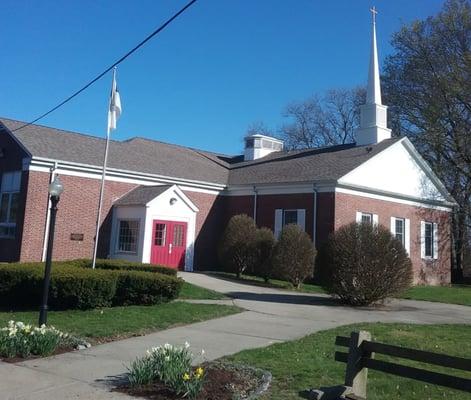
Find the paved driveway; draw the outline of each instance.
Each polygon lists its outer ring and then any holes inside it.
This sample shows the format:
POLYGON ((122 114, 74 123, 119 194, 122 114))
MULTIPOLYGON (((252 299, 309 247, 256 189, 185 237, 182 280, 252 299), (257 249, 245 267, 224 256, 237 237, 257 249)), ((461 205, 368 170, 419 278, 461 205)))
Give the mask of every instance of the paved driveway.
POLYGON ((282 341, 295 339, 317 331, 355 322, 371 322, 375 321, 421 323, 471 323, 470 307, 436 303, 401 300, 395 300, 386 307, 379 309, 354 309, 342 306, 324 295, 303 294, 240 284, 197 273, 181 273, 182 277, 189 282, 225 293, 234 299, 221 302, 238 305, 248 310, 239 314, 167 330, 148 335, 97 346, 87 350, 65 354, 44 359, 27 361, 13 365, 0 362, 0 387, 1 399, 61 399, 125 399, 129 397, 109 391, 110 385, 115 379, 119 379, 126 370, 125 365, 151 347, 167 342, 178 344, 189 341, 196 350, 205 349, 207 359, 213 359, 245 349, 259 347, 282 341))

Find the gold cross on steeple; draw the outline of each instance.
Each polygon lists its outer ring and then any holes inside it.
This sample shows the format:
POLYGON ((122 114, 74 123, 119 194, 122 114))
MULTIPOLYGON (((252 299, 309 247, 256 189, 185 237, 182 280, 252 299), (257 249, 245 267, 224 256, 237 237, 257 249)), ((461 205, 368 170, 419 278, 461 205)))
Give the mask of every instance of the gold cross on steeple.
POLYGON ((375 7, 374 5, 371 9, 370 7, 370 10, 372 14, 373 20, 373 24, 377 23, 376 22, 376 14, 378 14, 378 12, 375 7))

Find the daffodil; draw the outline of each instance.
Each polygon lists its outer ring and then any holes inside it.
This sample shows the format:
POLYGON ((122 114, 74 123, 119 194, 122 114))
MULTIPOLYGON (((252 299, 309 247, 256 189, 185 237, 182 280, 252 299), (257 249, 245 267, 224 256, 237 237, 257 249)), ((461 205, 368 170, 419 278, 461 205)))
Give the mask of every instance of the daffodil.
POLYGON ((198 367, 195 372, 195 376, 199 379, 201 378, 204 372, 203 368, 202 367, 198 367))
POLYGON ((183 376, 183 380, 186 381, 188 381, 190 379, 190 375, 187 373, 186 372, 183 376))

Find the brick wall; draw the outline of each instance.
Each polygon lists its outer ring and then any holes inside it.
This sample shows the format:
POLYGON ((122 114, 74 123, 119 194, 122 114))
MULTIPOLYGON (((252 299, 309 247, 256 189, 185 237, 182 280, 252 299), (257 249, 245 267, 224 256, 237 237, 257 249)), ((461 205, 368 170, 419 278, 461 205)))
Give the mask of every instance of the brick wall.
POLYGON ((451 264, 450 225, 450 213, 431 209, 407 205, 359 196, 340 193, 335 193, 335 230, 341 226, 355 221, 357 211, 378 214, 378 222, 390 229, 390 217, 406 218, 410 219, 410 255, 414 270, 414 277, 415 283, 441 284, 450 282, 451 264), (420 239, 420 221, 438 222, 439 248, 438 260, 425 260, 421 259, 420 239))
MULTIPOLYGON (((25 201, 25 196, 27 184, 27 173, 23 171, 21 179, 21 185, 18 212, 17 210, 16 233, 15 238, 0 238, 0 261, 5 262, 17 261, 19 258, 22 233, 23 220, 25 201)), ((27 157, 28 155, 16 142, 11 136, 1 129, 1 124, 0 127, 0 186, 3 172, 22 171, 23 158, 27 157)))
MULTIPOLYGON (((53 254, 54 259, 58 260, 80 258, 92 258, 98 202, 101 181, 97 179, 61 175, 60 179, 64 186, 64 191, 61 196, 58 206, 53 254), (83 241, 75 241, 70 238, 72 233, 83 234, 83 241)), ((50 177, 49 173, 30 171, 25 212, 25 224, 22 242, 21 261, 41 261, 47 212, 48 195, 47 191, 50 177)), ((106 257, 108 253, 111 224, 111 209, 113 201, 137 186, 133 184, 106 181, 105 194, 103 202, 102 223, 100 232, 99 257, 106 257)))
POLYGON ((217 255, 217 247, 225 225, 223 221, 224 219, 224 197, 212 194, 187 191, 185 193, 198 208, 199 210, 196 217, 195 248, 194 259, 194 270, 208 270, 216 268, 218 264, 217 255))

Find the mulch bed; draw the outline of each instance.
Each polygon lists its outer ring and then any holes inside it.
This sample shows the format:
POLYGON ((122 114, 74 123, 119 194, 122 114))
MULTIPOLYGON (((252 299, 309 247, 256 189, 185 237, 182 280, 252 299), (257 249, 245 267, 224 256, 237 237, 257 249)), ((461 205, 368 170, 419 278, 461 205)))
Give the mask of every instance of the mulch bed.
MULTIPOLYGON (((233 400, 234 398, 247 399, 262 386, 265 377, 264 372, 250 367, 217 362, 203 364, 206 374, 203 388, 196 400, 233 400)), ((114 390, 133 396, 154 400, 179 400, 183 398, 176 395, 160 382, 156 382, 149 385, 137 387, 122 386, 114 390)))
POLYGON ((77 350, 72 346, 69 347, 62 347, 58 348, 51 354, 49 356, 31 355, 28 357, 24 358, 20 357, 4 358, 0 357, 0 361, 2 361, 8 363, 16 363, 24 361, 42 358, 49 357, 77 350))

